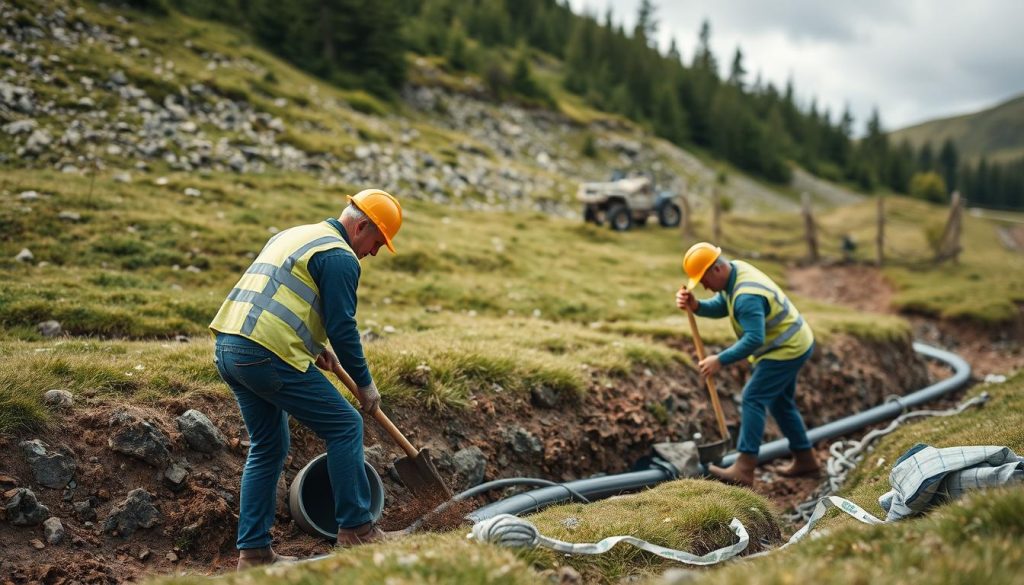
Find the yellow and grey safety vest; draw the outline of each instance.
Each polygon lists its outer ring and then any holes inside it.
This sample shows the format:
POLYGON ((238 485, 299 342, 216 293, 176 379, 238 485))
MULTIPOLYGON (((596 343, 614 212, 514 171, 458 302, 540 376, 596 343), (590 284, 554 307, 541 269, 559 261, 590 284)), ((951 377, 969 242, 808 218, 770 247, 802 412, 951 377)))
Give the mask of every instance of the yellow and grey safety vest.
POLYGON ((798 358, 810 348, 814 341, 813 333, 809 325, 778 285, 762 272, 748 263, 741 261, 732 261, 737 272, 732 294, 725 296, 731 324, 738 337, 743 335, 742 329, 734 314, 733 303, 738 294, 754 294, 764 297, 768 302, 769 310, 765 317, 765 342, 750 355, 749 359, 753 364, 764 358, 776 360, 786 360, 798 358))
POLYGON ((267 348, 287 363, 301 371, 306 371, 327 344, 327 339, 318 287, 309 273, 308 262, 317 252, 339 248, 355 254, 336 229, 326 222, 294 227, 277 234, 269 241, 229 294, 210 325, 212 331, 243 336, 267 348))

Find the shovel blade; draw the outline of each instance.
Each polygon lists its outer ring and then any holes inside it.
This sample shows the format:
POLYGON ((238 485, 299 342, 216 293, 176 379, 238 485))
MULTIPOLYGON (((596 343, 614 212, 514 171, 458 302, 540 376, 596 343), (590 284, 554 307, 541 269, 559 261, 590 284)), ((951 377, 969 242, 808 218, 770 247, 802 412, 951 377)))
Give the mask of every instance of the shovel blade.
POLYGON ((727 437, 715 442, 703 444, 697 446, 700 460, 702 464, 719 464, 724 456, 731 447, 731 437, 727 437))
POLYGON ((421 449, 416 457, 403 457, 393 462, 399 477, 408 489, 419 498, 433 502, 439 503, 449 500, 452 496, 451 492, 442 480, 431 459, 427 449, 421 449))

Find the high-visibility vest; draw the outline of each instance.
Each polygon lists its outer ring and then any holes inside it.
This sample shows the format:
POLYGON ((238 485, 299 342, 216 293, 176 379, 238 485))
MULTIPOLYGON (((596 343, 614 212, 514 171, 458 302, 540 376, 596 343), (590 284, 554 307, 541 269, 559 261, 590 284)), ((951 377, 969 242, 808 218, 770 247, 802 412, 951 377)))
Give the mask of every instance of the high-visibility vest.
POLYGON ((753 364, 762 359, 785 360, 799 358, 813 345, 814 337, 811 328, 785 294, 774 281, 758 269, 743 261, 732 261, 737 272, 732 294, 728 296, 723 292, 728 309, 731 325, 739 338, 744 332, 735 317, 733 303, 738 294, 755 294, 768 300, 769 310, 765 317, 765 342, 748 357, 753 364))
POLYGON ((294 227, 283 231, 271 238, 258 256, 228 295, 209 327, 216 332, 239 335, 260 344, 300 371, 306 371, 327 344, 327 339, 318 287, 309 273, 308 262, 318 252, 339 248, 355 255, 350 247, 334 227, 326 222, 294 227))

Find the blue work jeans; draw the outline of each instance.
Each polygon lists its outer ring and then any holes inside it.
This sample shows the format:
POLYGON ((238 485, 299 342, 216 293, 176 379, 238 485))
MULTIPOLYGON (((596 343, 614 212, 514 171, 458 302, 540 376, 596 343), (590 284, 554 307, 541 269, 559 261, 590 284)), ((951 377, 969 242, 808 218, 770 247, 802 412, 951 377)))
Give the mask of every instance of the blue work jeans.
POLYGON ((300 372, 263 347, 241 336, 217 334, 215 354, 218 372, 234 393, 250 437, 251 444, 242 475, 239 518, 236 545, 238 549, 262 548, 271 545, 270 529, 274 520, 277 497, 277 485, 290 445, 288 413, 325 440, 328 456, 328 471, 334 493, 335 515, 340 527, 353 528, 371 521, 369 484, 364 466, 362 417, 339 393, 312 363, 305 372, 300 372))
POLYGON ((795 403, 796 379, 805 362, 813 355, 814 345, 798 358, 787 360, 775 360, 763 359, 753 367, 752 374, 744 388, 742 395, 742 414, 739 435, 738 451, 742 453, 758 454, 765 426, 766 410, 771 413, 782 433, 789 441, 789 446, 792 451, 806 450, 811 448, 804 423, 795 403))

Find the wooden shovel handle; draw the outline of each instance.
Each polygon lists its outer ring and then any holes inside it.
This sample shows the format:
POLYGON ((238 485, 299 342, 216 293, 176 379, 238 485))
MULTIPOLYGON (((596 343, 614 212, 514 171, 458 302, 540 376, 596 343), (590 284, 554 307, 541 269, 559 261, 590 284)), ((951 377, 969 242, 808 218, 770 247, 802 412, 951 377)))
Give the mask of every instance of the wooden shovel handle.
MULTIPOLYGON (((380 424, 409 457, 415 458, 419 455, 419 451, 411 444, 401 432, 383 412, 379 407, 374 409, 372 415, 376 421, 380 424)), ((334 373, 354 396, 358 396, 356 383, 339 364, 335 364, 333 368, 334 373)))
MULTIPOLYGON (((713 377, 707 376, 705 380, 708 389, 721 437, 726 440, 729 436, 729 433, 725 423, 724 416, 714 382, 713 377)), ((687 313, 693 339, 699 359, 703 360, 705 357, 705 350, 697 325, 693 312, 687 307, 686 313, 687 313)))

